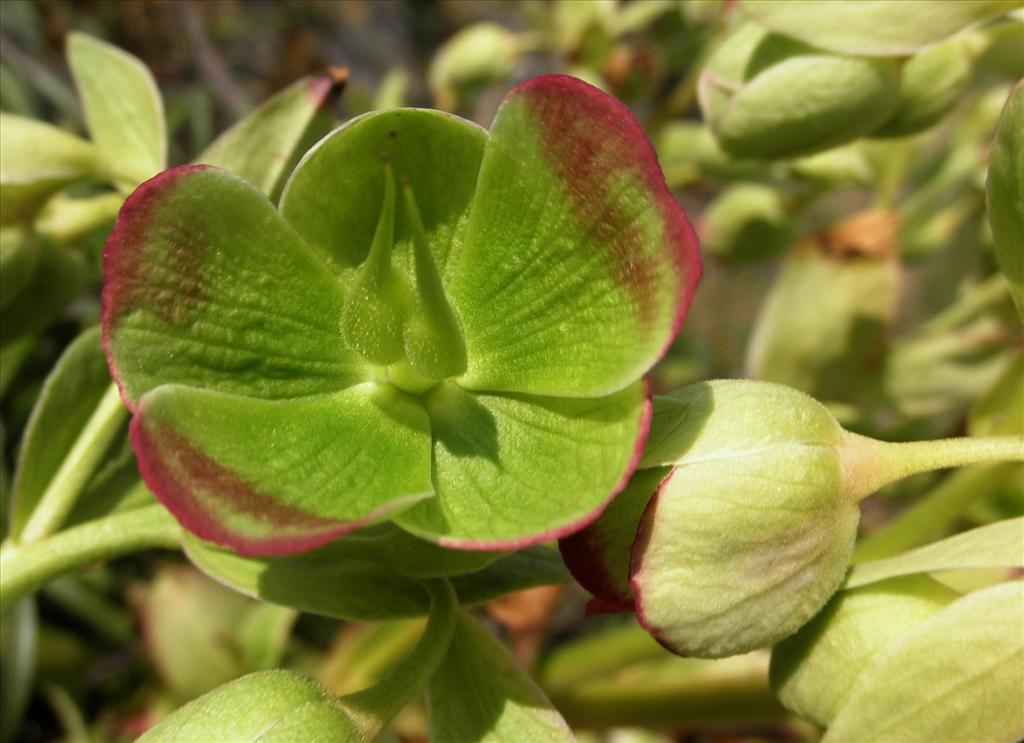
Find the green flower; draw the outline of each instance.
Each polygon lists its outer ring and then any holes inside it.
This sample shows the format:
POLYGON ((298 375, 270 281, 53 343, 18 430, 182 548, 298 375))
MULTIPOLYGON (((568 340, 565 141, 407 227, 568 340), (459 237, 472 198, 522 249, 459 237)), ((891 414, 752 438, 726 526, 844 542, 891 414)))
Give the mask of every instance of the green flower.
POLYGON ((402 529, 444 546, 472 549, 516 548, 573 532, 594 519, 633 472, 646 436, 651 403, 642 377, 676 335, 700 273, 697 242, 687 218, 666 187, 652 148, 624 106, 578 80, 550 75, 527 82, 509 93, 489 131, 446 113, 414 109, 375 112, 356 119, 324 138, 296 167, 276 209, 258 189, 225 171, 203 165, 174 168, 145 183, 127 200, 105 253, 104 336, 111 369, 133 414, 131 437, 145 482, 191 532, 247 555, 285 554, 312 549, 371 522, 392 518, 402 529))

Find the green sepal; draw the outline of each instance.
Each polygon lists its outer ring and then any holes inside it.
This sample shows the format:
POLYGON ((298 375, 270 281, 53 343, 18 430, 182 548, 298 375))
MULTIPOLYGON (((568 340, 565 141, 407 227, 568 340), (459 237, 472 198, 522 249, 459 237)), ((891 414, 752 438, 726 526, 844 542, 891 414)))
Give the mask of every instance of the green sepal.
POLYGON ((106 157, 116 178, 135 186, 165 168, 167 143, 162 98, 151 73, 140 60, 118 48, 83 33, 73 32, 67 36, 67 57, 83 106, 91 138, 106 157))

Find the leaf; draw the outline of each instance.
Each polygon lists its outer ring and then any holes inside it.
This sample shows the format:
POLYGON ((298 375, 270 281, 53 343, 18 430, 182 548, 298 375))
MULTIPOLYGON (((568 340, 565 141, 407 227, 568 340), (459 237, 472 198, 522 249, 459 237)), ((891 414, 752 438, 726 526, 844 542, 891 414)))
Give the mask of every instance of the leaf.
POLYGON ((632 610, 635 598, 630 583, 629 572, 632 548, 644 511, 671 469, 663 467, 636 471, 623 491, 616 496, 598 519, 582 530, 560 540, 559 549, 574 578, 587 590, 610 605, 632 610))
POLYGON ((9 303, 5 303, 0 320, 0 334, 4 344, 46 329, 60 317, 82 289, 88 278, 86 263, 79 252, 62 248, 43 238, 33 236, 30 249, 37 253, 35 269, 21 290, 9 303))
POLYGON ((34 598, 24 598, 19 601, 5 604, 2 625, 2 641, 0 645, 4 662, 0 669, 0 740, 6 743, 14 740, 31 696, 36 669, 38 617, 34 598))
POLYGON ((67 348, 48 376, 30 417, 22 439, 12 493, 13 503, 10 524, 10 534, 17 539, 42 495, 64 461, 110 385, 110 379, 100 342, 100 328, 92 328, 79 335, 67 348))
POLYGON ((303 740, 312 743, 338 743, 358 740, 351 720, 336 704, 333 696, 316 681, 292 671, 276 670, 253 673, 226 684, 175 711, 138 739, 138 743, 207 743, 214 740, 224 743, 247 743, 303 740))
POLYGON ((845 583, 845 588, 854 588, 896 576, 956 570, 1024 567, 1024 517, 1002 521, 973 529, 890 558, 859 564, 852 569, 845 583))
POLYGON ((1024 352, 1020 352, 1015 357, 1011 358, 1002 375, 975 403, 968 420, 968 432, 972 436, 1024 435, 1024 417, 1018 414, 1024 407, 1024 352))
POLYGON ((162 99, 151 73, 137 58, 111 45, 83 33, 73 32, 67 36, 67 57, 83 106, 91 138, 106 156, 118 176, 134 186, 166 168, 166 137, 162 99))
POLYGON ((832 229, 797 247, 784 261, 758 315, 747 348, 746 375, 756 378, 788 385, 825 400, 841 397, 867 373, 883 346, 887 330, 895 317, 901 284, 900 268, 891 241, 892 217, 884 212, 865 212, 836 225, 832 229), (866 241, 876 241, 861 249, 857 240, 866 241))
POLYGON ((1024 705, 1019 704, 1024 679, 1024 583, 1018 580, 973 592, 949 605, 895 643, 852 691, 824 737, 824 743, 896 740, 907 743, 947 740, 1011 741, 1024 737, 1024 705))
POLYGON ((0 113, 0 128, 4 133, 0 141, 0 224, 5 225, 29 221, 51 195, 75 183, 103 177, 105 166, 101 152, 90 143, 48 124, 6 113, 0 113))
POLYGON ((622 389, 648 370, 675 336, 690 303, 700 272, 697 239, 685 214, 667 188, 652 147, 628 109, 601 91, 573 78, 546 75, 519 86, 507 95, 491 126, 457 272, 446 288, 465 330, 469 368, 458 382, 471 389, 568 396, 596 396, 622 389))
POLYGON ((448 743, 509 743, 539 741, 575 741, 571 730, 535 682, 521 670, 505 648, 474 620, 462 613, 445 660, 427 686, 431 739, 448 743))
POLYGON ((1001 116, 991 150, 987 183, 988 215, 999 263, 1008 281, 1019 314, 1024 320, 1024 251, 1021 246, 1024 239, 1024 82, 1018 82, 1011 93, 1001 116))
MULTIPOLYGON (((355 621, 372 621, 422 616, 430 606, 420 580, 400 573, 371 549, 363 556, 346 542, 365 539, 356 534, 315 551, 283 557, 246 558, 186 535, 183 548, 194 565, 214 579, 248 596, 303 611, 355 621)), ((564 582, 568 579, 555 552, 537 547, 507 556, 475 572, 453 577, 451 581, 462 602, 474 604, 485 602, 504 594, 539 585, 564 582)))
POLYGON ((338 392, 284 400, 266 400, 167 384, 144 395, 131 425, 131 436, 143 479, 156 496, 193 534, 230 547, 243 555, 278 555, 317 548, 364 525, 387 517, 434 492, 430 477, 430 423, 422 406, 412 397, 390 386, 367 383, 338 392))
POLYGON ((452 385, 439 385, 425 398, 434 438, 433 482, 437 498, 416 504, 393 518, 403 529, 444 546, 465 549, 512 549, 565 535, 593 519, 622 487, 634 468, 645 438, 649 407, 644 383, 639 382, 614 395, 597 399, 568 399, 473 393, 452 385))
POLYGON ((861 0, 741 0, 744 13, 769 29, 830 51, 853 54, 886 56, 909 55, 921 48, 937 42, 967 27, 1008 12, 1023 5, 1019 0, 945 0, 940 3, 920 3, 901 0, 874 0, 868 3, 861 0))
POLYGON ((0 309, 7 307, 30 281, 35 271, 40 252, 37 246, 37 241, 27 229, 14 227, 0 228, 0 309))
POLYGON ((843 494, 843 466, 836 449, 842 433, 833 416, 821 404, 791 388, 748 381, 722 380, 691 385, 658 402, 649 445, 641 466, 665 465, 674 467, 646 508, 633 548, 630 572, 638 619, 664 646, 686 656, 723 657, 767 646, 796 631, 822 608, 845 577, 860 514, 855 501, 843 494))
MULTIPOLYGON (((466 213, 476 187, 477 175, 487 133, 476 125, 444 112, 413 109, 373 112, 351 120, 322 140, 303 158, 287 182, 280 203, 281 213, 301 236, 337 269, 356 266, 366 259, 377 225, 385 190, 385 171, 381 159, 386 156, 398 178, 407 178, 415 197, 434 259, 443 277, 448 273, 450 258, 463 250, 466 213)), ((405 214, 399 210, 394 233, 394 261, 411 277, 412 265, 412 233, 405 214)))
POLYGON ((34 225, 36 230, 59 244, 68 244, 79 240, 92 231, 105 227, 108 234, 125 200, 121 194, 113 192, 105 192, 97 195, 74 197, 58 194, 48 201, 38 216, 34 225))
POLYGON ((251 182, 273 200, 279 195, 286 176, 304 152, 303 145, 308 142, 310 133, 318 133, 320 120, 337 97, 339 88, 332 79, 322 76, 309 76, 294 83, 269 99, 253 112, 223 133, 196 158, 195 162, 213 165, 230 171, 251 182))
POLYGON ((126 201, 104 255, 103 327, 111 365, 129 406, 135 406, 143 394, 161 384, 180 384, 271 399, 335 392, 369 377, 364 362, 340 343, 338 322, 344 297, 339 283, 319 258, 311 252, 255 186, 224 171, 205 166, 186 166, 169 170, 139 187, 126 201))

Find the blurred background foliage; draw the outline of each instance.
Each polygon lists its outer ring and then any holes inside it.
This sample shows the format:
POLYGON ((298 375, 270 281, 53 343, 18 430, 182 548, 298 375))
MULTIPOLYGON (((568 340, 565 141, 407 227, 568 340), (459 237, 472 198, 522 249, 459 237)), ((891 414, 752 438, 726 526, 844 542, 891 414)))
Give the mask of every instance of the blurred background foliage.
MULTIPOLYGON (((152 70, 166 103, 171 166, 189 161, 229 125, 301 76, 346 66, 349 82, 335 112, 339 122, 369 110, 404 105, 444 108, 487 126, 506 91, 517 82, 548 72, 572 73, 628 103, 656 146, 669 183, 699 229, 706 271, 682 335, 652 374, 656 391, 666 391, 700 379, 743 376, 777 381, 805 390, 828 404, 851 430, 896 441, 974 433, 1022 433, 1024 414, 1021 329, 1003 279, 997 271, 985 214, 985 176, 992 135, 1011 84, 1024 73, 1024 21, 1011 15, 993 23, 1000 29, 968 56, 933 60, 922 76, 948 85, 937 116, 909 136, 854 136, 818 152, 758 159, 724 152, 698 102, 701 74, 740 25, 736 4, 718 0, 547 1, 54 0, 0 2, 0 109, 83 133, 83 116, 64 58, 65 36, 83 30, 135 54, 152 70)), ((345 624, 258 603, 228 592, 170 553, 136 558, 57 581, 4 617, 4 742, 130 740, 167 711, 241 673, 278 666, 306 670, 339 694, 365 686, 414 643, 422 623, 345 624), (15 719, 19 693, 29 699, 22 725, 15 719), (39 653, 22 663, 16 649, 32 645, 39 653)), ((585 596, 577 589, 537 589, 490 604, 487 615, 587 742, 811 740, 815 729, 786 713, 768 692, 766 653, 713 662, 674 658, 623 617, 582 618, 585 596)), ((59 272, 47 276, 46 291, 62 294, 56 312, 5 305, 0 370, 5 496, 21 433, 46 375, 70 340, 99 320, 99 257, 114 213, 64 235, 58 205, 40 214, 35 229, 66 251, 77 279, 60 291, 59 272)), ((887 556, 966 526, 1024 513, 1021 467, 998 465, 910 478, 866 502, 858 559, 887 556)), ((395 739, 421 740, 426 732, 423 706, 412 705, 395 724, 395 739)))

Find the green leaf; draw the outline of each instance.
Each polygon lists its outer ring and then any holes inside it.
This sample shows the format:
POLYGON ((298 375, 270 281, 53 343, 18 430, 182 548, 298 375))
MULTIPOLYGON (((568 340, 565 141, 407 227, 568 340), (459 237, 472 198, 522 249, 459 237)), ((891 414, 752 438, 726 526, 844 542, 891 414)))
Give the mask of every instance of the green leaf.
POLYGON ((322 76, 309 76, 294 83, 269 99, 253 112, 223 133, 196 158, 195 162, 213 165, 230 171, 250 181, 274 201, 283 187, 284 179, 304 152, 303 146, 309 142, 311 133, 320 133, 322 118, 329 118, 328 108, 336 99, 339 88, 332 79, 322 76))
POLYGON ((213 740, 223 743, 247 743, 303 740, 312 743, 339 743, 358 740, 354 726, 346 713, 338 707, 333 696, 316 681, 295 672, 275 670, 250 674, 218 688, 177 710, 140 737, 137 743, 207 743, 213 740))
POLYGON ((644 511, 670 470, 664 467, 638 470, 631 478, 628 486, 616 496, 598 519, 581 531, 560 540, 559 548, 567 566, 580 584, 597 597, 611 606, 632 609, 634 601, 629 572, 632 548, 644 511))
POLYGON ((29 238, 33 244, 27 249, 37 252, 35 269, 19 293, 9 303, 5 303, 0 318, 0 336, 5 344, 22 337, 36 333, 47 328, 59 318, 81 291, 88 278, 86 263, 81 253, 63 248, 41 237, 33 235, 29 238))
POLYGON ((843 433, 832 415, 819 403, 791 388, 748 381, 726 380, 691 385, 658 402, 649 444, 641 466, 670 465, 674 468, 645 510, 632 554, 631 572, 638 619, 663 644, 682 655, 717 658, 767 646, 796 631, 822 608, 844 578, 856 535, 859 511, 854 500, 843 495, 844 467, 837 450, 843 433))
POLYGON ((1024 203, 1024 83, 1019 82, 1012 91, 1003 111, 990 154, 987 185, 988 213, 999 263, 1007 279, 1020 316, 1024 319, 1024 203))
MULTIPOLYGON (((878 357, 888 329, 895 317, 901 284, 899 264, 891 245, 877 253, 862 253, 855 247, 847 253, 841 235, 850 233, 840 223, 825 235, 801 245, 787 256, 766 298, 752 330, 746 356, 746 374, 752 377, 788 385, 804 391, 820 399, 829 400, 848 393, 852 385, 858 383, 878 357)), ((884 214, 870 213, 859 217, 864 234, 872 228, 884 230, 887 218, 884 214)))
POLYGON ((71 32, 67 40, 67 57, 83 106, 91 138, 106 156, 118 177, 134 185, 147 179, 166 167, 166 138, 162 99, 151 73, 137 58, 111 45, 83 33, 71 32))
POLYGON ((970 413, 968 424, 969 435, 975 436, 1024 435, 1024 417, 1018 414, 1024 407, 1024 352, 1018 352, 1015 358, 1012 358, 1001 376, 975 404, 970 413))
MULTIPOLYGON (((446 113, 416 109, 401 109, 366 114, 350 121, 325 138, 303 158, 288 181, 281 198, 280 211, 302 237, 327 260, 338 269, 357 266, 366 259, 377 225, 385 190, 385 172, 380 160, 384 155, 391 163, 397 178, 407 178, 413 191, 435 262, 444 278, 449 272, 451 258, 462 252, 468 208, 476 187, 478 168, 488 134, 472 123, 446 113)), ((394 261, 411 279, 413 258, 412 233, 405 214, 399 209, 394 227, 394 261)))
POLYGON ((96 195, 81 197, 72 197, 65 194, 58 194, 48 201, 38 216, 34 225, 36 230, 59 244, 66 244, 75 242, 94 230, 105 227, 108 234, 124 201, 124 197, 119 193, 107 192, 96 195))
POLYGON ((287 621, 282 638, 287 639, 287 631, 296 616, 292 610, 277 606, 257 603, 216 583, 188 566, 167 566, 158 573, 137 603, 148 655, 161 679, 172 694, 181 701, 192 699, 248 672, 270 669, 279 661, 284 642, 265 632, 279 616, 287 621))
POLYGON ((628 110, 608 95, 574 78, 547 75, 518 86, 506 98, 492 123, 457 273, 446 288, 465 330, 469 368, 459 383, 473 389, 567 396, 595 396, 616 391, 635 381, 658 359, 676 334, 700 274, 697 240, 685 214, 667 188, 652 146, 628 110))
POLYGON ((7 307, 30 281, 35 271, 40 251, 37 246, 37 241, 27 229, 16 227, 2 227, 0 231, 0 309, 7 307))
POLYGON ((323 262, 314 255, 255 186, 226 172, 206 166, 186 166, 165 172, 137 189, 126 202, 107 246, 104 264, 104 331, 111 363, 129 405, 135 405, 143 394, 159 385, 176 383, 269 399, 332 393, 368 378, 364 362, 341 343, 338 321, 343 303, 341 287, 323 262))
POLYGON ((513 743, 575 741, 571 730, 538 686, 516 663, 505 648, 471 617, 462 613, 444 662, 431 679, 427 690, 429 710, 431 739, 448 743, 513 743))
POLYGON ((433 434, 433 483, 437 497, 417 504, 395 516, 395 522, 412 533, 445 546, 472 549, 510 549, 536 543, 540 537, 554 538, 577 529, 609 501, 632 471, 647 427, 648 405, 644 383, 639 382, 611 396, 595 399, 567 399, 474 393, 446 383, 435 387, 426 398, 433 434))
POLYGON ((242 554, 280 554, 313 549, 432 495, 430 475, 430 421, 419 402, 393 387, 368 383, 334 393, 283 400, 265 400, 175 385, 164 385, 143 396, 130 429, 141 472, 148 486, 190 531, 200 537, 230 546, 242 554))
POLYGON ((110 385, 110 378, 100 341, 100 328, 93 328, 83 333, 70 344, 47 378, 27 424, 20 448, 12 493, 13 501, 10 524, 10 535, 17 538, 33 510, 67 456, 110 385))
POLYGON ((890 558, 861 564, 854 567, 845 583, 845 588, 854 588, 896 576, 956 570, 1024 567, 1024 517, 1002 521, 973 529, 890 558))
POLYGON ((961 598, 922 623, 892 646, 850 694, 827 732, 823 743, 854 743, 885 740, 912 743, 945 740, 1014 741, 1024 736, 1024 707, 1019 701, 1024 679, 1024 583, 1018 580, 980 590, 961 598))
POLYGON ((7 743, 14 740, 31 696, 36 670, 38 619, 34 598, 24 598, 17 602, 5 603, 3 617, 0 626, 0 646, 4 663, 0 668, 0 742, 7 743))
POLYGON ((0 224, 4 225, 31 220, 36 212, 52 194, 80 181, 102 178, 105 170, 103 157, 99 150, 88 142, 48 124, 6 113, 0 113, 0 128, 4 133, 0 141, 0 224))
MULTIPOLYGON (((369 539, 356 533, 319 550, 285 557, 246 558, 186 535, 183 548, 194 565, 216 580, 246 595, 303 611, 355 621, 373 621, 420 616, 427 612, 429 603, 421 581, 398 571, 378 544, 366 544, 369 539)), ((556 553, 552 549, 535 547, 507 556, 475 572, 456 576, 450 579, 462 603, 482 603, 512 592, 535 586, 566 582, 567 576, 556 553)))
POLYGON ((939 3, 906 2, 902 0, 742 0, 741 7, 746 14, 769 29, 830 51, 853 54, 886 56, 907 55, 943 39, 966 27, 1003 14, 1022 6, 1021 0, 945 0, 939 3))

